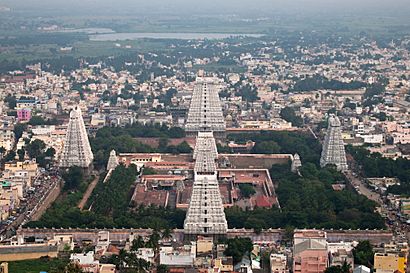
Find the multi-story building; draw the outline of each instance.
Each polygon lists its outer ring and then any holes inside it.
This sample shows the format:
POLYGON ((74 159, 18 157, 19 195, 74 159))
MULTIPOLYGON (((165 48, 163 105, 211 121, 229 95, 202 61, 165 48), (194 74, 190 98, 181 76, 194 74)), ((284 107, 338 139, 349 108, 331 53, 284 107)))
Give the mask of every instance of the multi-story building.
POLYGON ((392 273, 396 272, 405 273, 406 271, 406 265, 407 259, 405 254, 403 253, 375 253, 374 258, 374 269, 376 273, 392 273))
POLYGON ((271 273, 285 273, 289 272, 288 268, 287 267, 287 256, 283 254, 276 254, 274 253, 270 255, 270 263, 271 273))
POLYGON ((3 147, 6 151, 10 151, 13 147, 15 142, 15 137, 13 131, 10 129, 1 129, 0 132, 0 147, 3 147))
POLYGON ((322 231, 314 230, 296 230, 294 234, 294 242, 293 253, 294 257, 293 266, 293 273, 323 273, 328 266, 328 262, 327 237, 326 232, 322 231))

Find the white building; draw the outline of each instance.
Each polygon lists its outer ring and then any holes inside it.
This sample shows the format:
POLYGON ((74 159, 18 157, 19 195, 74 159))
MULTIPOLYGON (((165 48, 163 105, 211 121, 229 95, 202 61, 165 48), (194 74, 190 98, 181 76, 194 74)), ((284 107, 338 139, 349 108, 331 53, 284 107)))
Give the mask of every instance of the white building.
POLYGON ((270 255, 270 263, 271 273, 286 273, 288 272, 287 265, 287 259, 286 255, 282 254, 274 254, 274 253, 270 255))

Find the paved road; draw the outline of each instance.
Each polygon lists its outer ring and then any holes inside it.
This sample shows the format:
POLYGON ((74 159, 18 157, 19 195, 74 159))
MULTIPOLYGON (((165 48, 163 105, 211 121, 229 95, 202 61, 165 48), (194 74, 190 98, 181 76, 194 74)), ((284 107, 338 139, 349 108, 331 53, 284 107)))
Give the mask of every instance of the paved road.
POLYGON ((47 197, 52 191, 55 187, 57 183, 61 183, 61 178, 56 171, 49 172, 47 171, 44 171, 38 175, 33 182, 34 190, 24 193, 25 201, 22 201, 20 206, 19 213, 15 215, 15 219, 9 224, 0 228, 0 234, 5 236, 7 238, 13 235, 14 232, 19 226, 24 224, 31 220, 36 211, 44 205, 44 201, 47 197))
POLYGON ((380 205, 387 214, 387 223, 388 229, 392 231, 396 240, 401 241, 405 241, 409 242, 410 234, 410 230, 409 225, 402 221, 399 216, 400 211, 396 211, 396 209, 384 199, 381 193, 373 191, 373 190, 368 188, 363 178, 359 174, 359 169, 357 164, 351 155, 348 155, 349 170, 345 172, 346 177, 359 193, 376 202, 380 205))
POLYGON ((99 175, 96 175, 94 179, 90 184, 87 189, 82 199, 78 205, 78 208, 83 209, 92 193, 97 184, 99 180, 99 175))
POLYGON ((345 175, 348 179, 352 186, 354 186, 357 191, 361 194, 365 196, 369 199, 374 201, 381 205, 383 204, 383 201, 378 193, 376 193, 369 189, 366 185, 363 178, 358 177, 353 171, 349 170, 344 172, 345 175))

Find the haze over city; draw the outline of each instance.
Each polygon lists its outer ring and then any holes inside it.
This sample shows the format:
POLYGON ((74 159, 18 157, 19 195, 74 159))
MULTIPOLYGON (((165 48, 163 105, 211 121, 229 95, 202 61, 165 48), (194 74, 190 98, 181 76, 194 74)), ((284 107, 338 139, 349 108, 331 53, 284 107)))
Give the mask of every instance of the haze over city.
POLYGON ((410 7, 407 0, 174 0, 68 0, 0 0, 0 273, 7 273, 197 273, 406 273, 409 253, 410 219, 410 7))

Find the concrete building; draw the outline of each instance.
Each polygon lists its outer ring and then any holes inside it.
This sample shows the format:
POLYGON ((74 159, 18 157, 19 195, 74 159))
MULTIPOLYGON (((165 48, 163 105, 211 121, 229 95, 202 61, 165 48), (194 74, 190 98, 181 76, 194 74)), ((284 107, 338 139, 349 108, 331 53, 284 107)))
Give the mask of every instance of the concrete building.
POLYGON ((369 273, 371 272, 370 268, 369 268, 365 266, 361 265, 359 266, 355 268, 354 267, 353 273, 369 273))
POLYGON ((77 107, 72 110, 70 114, 70 118, 68 126, 63 150, 60 163, 60 168, 68 168, 73 166, 77 166, 83 168, 90 168, 94 157, 93 156, 85 127, 80 108, 77 107))
POLYGON ((221 103, 216 85, 216 79, 212 78, 198 77, 196 81, 188 114, 187 122, 185 128, 187 133, 195 135, 197 132, 204 131, 211 131, 217 134, 223 134, 225 131, 225 122, 222 111, 221 103))
POLYGON ((30 120, 31 118, 31 109, 23 108, 25 109, 21 109, 17 110, 17 118, 19 122, 26 122, 30 120))
POLYGON ((274 253, 270 255, 270 263, 271 273, 286 273, 290 271, 287 268, 287 259, 286 255, 282 254, 276 254, 274 253))
POLYGON ((71 262, 78 264, 81 268, 83 272, 87 272, 98 273, 99 269, 99 261, 94 258, 94 251, 90 251, 86 253, 75 253, 71 254, 70 259, 71 262))
POLYGON ((406 271, 406 265, 407 259, 405 254, 401 253, 375 253, 374 258, 374 271, 377 273, 393 273, 397 271, 401 273, 405 273, 406 271))
POLYGON ((339 119, 336 115, 331 115, 328 120, 328 127, 325 139, 323 143, 323 147, 320 162, 320 166, 324 167, 329 164, 336 165, 337 169, 340 171, 346 170, 348 168, 345 151, 344 145, 341 132, 341 124, 339 119))
POLYGON ((181 247, 160 247, 160 264, 169 266, 184 267, 192 267, 196 258, 196 243, 193 241, 191 245, 185 245, 181 247))
POLYGON ((3 147, 6 151, 10 151, 13 147, 15 142, 15 138, 13 130, 9 129, 1 129, 0 132, 0 147, 3 147))
POLYGON ((293 264, 293 273, 323 273, 327 267, 328 263, 327 237, 326 232, 317 230, 295 230, 294 237, 294 242, 293 253, 294 257, 293 264))

